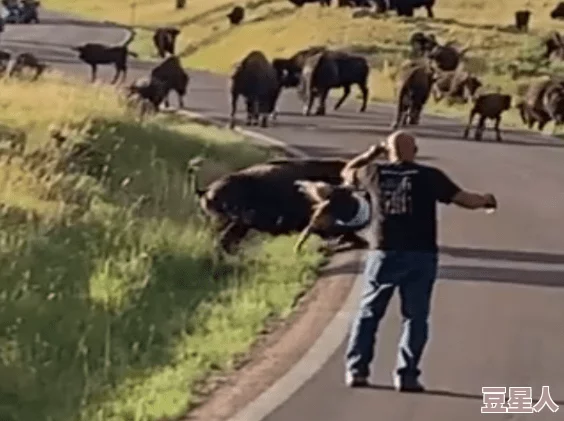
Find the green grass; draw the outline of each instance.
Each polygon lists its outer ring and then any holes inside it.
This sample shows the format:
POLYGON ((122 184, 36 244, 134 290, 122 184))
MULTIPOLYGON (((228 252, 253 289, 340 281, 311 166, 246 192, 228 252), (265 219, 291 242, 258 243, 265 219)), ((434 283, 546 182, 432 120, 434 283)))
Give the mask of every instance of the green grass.
MULTIPOLYGON (((441 41, 456 40, 462 45, 469 45, 473 48, 468 55, 467 67, 477 73, 486 83, 486 90, 499 90, 517 95, 525 83, 542 74, 558 72, 563 67, 561 63, 547 66, 540 61, 542 39, 549 30, 564 30, 564 23, 549 19, 549 13, 555 3, 525 0, 439 0, 435 9, 436 20, 427 19, 424 9, 418 10, 416 18, 399 18, 395 15, 352 18, 351 8, 321 8, 316 4, 307 5, 298 10, 286 0, 255 0, 240 2, 225 0, 210 0, 203 2, 188 2, 185 10, 175 11, 172 0, 143 1, 138 3, 133 21, 129 6, 132 2, 121 0, 122 7, 116 7, 116 0, 99 0, 94 3, 84 0, 46 0, 45 7, 53 7, 128 24, 134 23, 139 28, 173 23, 182 27, 182 33, 177 43, 186 66, 229 73, 234 64, 252 49, 262 49, 269 57, 289 55, 300 49, 316 44, 324 44, 366 55, 371 63, 371 95, 373 100, 389 102, 393 99, 394 93, 392 78, 399 63, 407 57, 409 35, 416 30, 433 31, 441 41), (513 32, 514 12, 520 9, 529 9, 533 12, 530 32, 525 34, 513 32), (225 16, 236 3, 247 8, 247 16, 244 24, 231 29, 225 16), (509 69, 514 66, 520 75, 514 80, 509 69)), ((150 32, 140 29, 134 47, 146 57, 156 57, 150 41, 150 32)), ((468 107, 448 107, 430 100, 428 110, 433 113, 467 116, 468 107)), ((505 119, 506 123, 523 127, 513 109, 505 119)))
POLYGON ((211 232, 198 211, 186 177, 187 161, 198 154, 208 157, 202 171, 203 184, 229 169, 235 169, 265 159, 267 152, 255 149, 231 132, 190 124, 172 117, 160 116, 139 123, 110 88, 75 82, 53 76, 34 84, 0 80, 0 267, 0 421, 146 421, 178 416, 198 402, 201 383, 211 373, 230 368, 249 348, 269 319, 288 316, 297 298, 311 284, 321 260, 313 242, 300 257, 292 253, 293 237, 250 238, 240 254, 218 261, 211 232), (47 132, 55 126, 70 136, 61 151, 55 147, 47 132), (89 155, 70 158, 69 149, 80 142, 91 147, 89 155), (9 139, 26 139, 23 155, 9 150, 9 139))

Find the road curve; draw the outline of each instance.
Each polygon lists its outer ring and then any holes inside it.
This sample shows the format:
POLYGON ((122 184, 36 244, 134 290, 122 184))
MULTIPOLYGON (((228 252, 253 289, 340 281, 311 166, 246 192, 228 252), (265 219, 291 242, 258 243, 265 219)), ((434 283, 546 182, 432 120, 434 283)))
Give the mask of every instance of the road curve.
MULTIPOLYGON (((431 392, 423 395, 398 394, 390 390, 391 377, 400 325, 396 301, 391 305, 378 337, 377 356, 373 370, 374 389, 350 390, 343 386, 343 349, 342 345, 319 371, 285 402, 263 420, 268 421, 342 421, 346 420, 425 421, 475 421, 480 415, 482 386, 531 386, 536 399, 547 384, 553 399, 564 407, 564 328, 564 223, 564 142, 545 136, 516 131, 504 131, 504 143, 461 141, 462 126, 459 121, 425 115, 414 132, 419 136, 422 159, 444 169, 463 186, 473 190, 495 192, 501 206, 495 215, 441 207, 440 241, 442 246, 440 278, 433 304, 430 340, 424 357, 423 380, 431 392)), ((356 113, 356 104, 348 103, 341 112, 330 112, 328 116, 306 118, 299 115, 300 107, 293 92, 283 95, 277 127, 259 130, 316 156, 353 155, 388 135, 393 112, 390 106, 371 104, 365 114, 356 113)), ((86 78, 89 69, 76 61, 69 45, 89 41, 119 43, 124 37, 124 30, 45 13, 41 25, 8 26, 0 43, 1 48, 33 52, 61 69, 86 78)), ((225 77, 194 71, 187 101, 188 109, 226 121, 228 107, 225 77)), ((508 414, 490 415, 501 420, 562 420, 564 408, 554 414, 546 408, 538 414, 508 414)), ((144 75, 150 65, 134 62, 128 79, 144 75)), ((112 75, 112 69, 104 69, 99 75, 107 81, 112 75)))

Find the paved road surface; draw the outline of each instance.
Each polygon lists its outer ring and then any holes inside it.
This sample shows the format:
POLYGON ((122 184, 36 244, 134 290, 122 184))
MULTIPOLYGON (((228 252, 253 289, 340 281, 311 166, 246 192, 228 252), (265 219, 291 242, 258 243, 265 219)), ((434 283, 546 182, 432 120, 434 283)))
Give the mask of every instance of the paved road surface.
MULTIPOLYGON (((440 241, 443 246, 440 282, 436 291, 431 328, 431 339, 424 358, 424 381, 431 392, 421 396, 400 395, 389 390, 399 328, 397 302, 392 303, 378 339, 378 357, 374 367, 373 381, 382 387, 365 390, 348 390, 343 385, 343 348, 339 349, 320 371, 264 421, 342 421, 346 420, 425 421, 474 421, 487 415, 480 415, 481 386, 532 386, 536 398, 544 385, 549 385, 553 398, 564 405, 564 252, 564 143, 549 137, 514 131, 505 133, 505 143, 464 141, 460 139, 462 128, 458 121, 425 116, 416 131, 420 138, 420 151, 424 158, 446 170, 466 188, 497 193, 500 210, 493 215, 443 207, 441 211, 440 241)), ((389 134, 393 108, 371 104, 366 114, 355 112, 356 105, 349 103, 344 110, 326 117, 302 117, 294 92, 283 96, 278 127, 260 130, 315 155, 355 154, 389 134)), ((87 66, 77 63, 68 46, 87 41, 120 42, 125 32, 48 14, 38 26, 9 26, 0 44, 4 48, 34 52, 65 71, 87 78, 87 66)), ((225 120, 228 110, 225 79, 202 72, 192 72, 192 82, 187 103, 187 108, 225 120)), ((489 415, 494 420, 563 420, 564 411, 562 407, 555 415, 546 409, 537 415, 511 414, 489 415)), ((135 63, 128 78, 144 75, 149 65, 135 63)), ((104 69, 100 76, 109 81, 112 70, 104 69)))

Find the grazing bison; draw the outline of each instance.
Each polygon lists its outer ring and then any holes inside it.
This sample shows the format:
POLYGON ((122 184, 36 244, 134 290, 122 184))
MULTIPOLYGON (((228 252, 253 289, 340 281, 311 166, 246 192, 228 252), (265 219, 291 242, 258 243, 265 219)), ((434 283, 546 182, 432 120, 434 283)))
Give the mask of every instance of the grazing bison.
POLYGON ((153 42, 158 53, 159 57, 164 58, 167 52, 168 53, 174 56, 175 52, 176 39, 180 33, 179 29, 172 27, 164 27, 156 29, 156 30, 153 36, 153 42))
POLYGON ((439 73, 434 84, 433 83, 432 93, 433 97, 436 102, 440 102, 444 96, 451 105, 454 101, 468 102, 473 98, 476 92, 483 85, 478 78, 465 71, 458 70, 453 72, 445 72, 439 73))
MULTIPOLYGON (((547 108, 547 104, 551 103, 554 108, 556 94, 560 91, 560 87, 564 86, 564 80, 551 78, 534 82, 530 84, 524 96, 523 100, 519 102, 516 106, 519 110, 522 121, 526 125, 531 129, 537 124, 540 131, 542 131, 547 123, 553 118, 547 108), (550 98, 545 100, 547 92, 551 93, 550 98)), ((556 110, 553 109, 552 114, 554 115, 556 110)))
POLYGON ((434 18, 433 8, 435 4, 435 0, 389 0, 389 10, 395 10, 398 16, 402 16, 411 17, 414 15, 414 10, 418 8, 425 7, 429 18, 434 18))
POLYGON ((423 56, 429 54, 434 48, 438 46, 436 39, 434 34, 426 34, 422 32, 416 32, 411 35, 409 42, 411 46, 411 53, 414 58, 423 56))
MULTIPOLYGON (((299 181, 319 182, 337 186, 342 184, 341 173, 354 171, 356 167, 364 163, 355 158, 350 161, 342 159, 282 159, 252 166, 221 178, 212 183, 204 190, 197 190, 200 206, 206 215, 212 219, 221 233, 219 241, 222 247, 229 252, 252 229, 273 235, 282 235, 303 231, 310 224, 315 207, 310 197, 301 190, 299 181)), ((366 242, 355 234, 360 228, 352 224, 336 224, 336 226, 312 227, 311 231, 327 239, 340 237, 344 241, 349 241, 358 246, 365 246, 366 242)), ((349 223, 355 208, 354 203, 350 208, 338 210, 335 220, 342 218, 349 223)), ((369 159, 374 159, 383 152, 382 148, 374 148, 369 159)))
POLYGON ((555 8, 551 11, 550 16, 553 19, 563 19, 564 17, 564 2, 559 2, 555 8))
POLYGON ((325 115, 326 101, 330 89, 342 87, 344 91, 342 96, 333 108, 337 110, 350 94, 352 85, 356 84, 362 92, 362 104, 359 112, 364 112, 367 106, 368 96, 368 78, 370 69, 367 60, 363 57, 337 51, 325 51, 308 58, 303 69, 298 94, 304 102, 304 115, 310 115, 315 98, 319 96, 319 105, 315 115, 325 115))
POLYGON ((281 87, 276 70, 261 51, 251 51, 242 61, 238 66, 231 78, 231 110, 230 127, 234 129, 235 123, 235 117, 238 99, 241 94, 246 99, 247 113, 247 125, 258 124, 260 114, 260 123, 262 127, 267 127, 268 123, 268 116, 275 111, 277 101, 280 93, 281 87))
POLYGON ((475 130, 475 140, 481 140, 485 126, 486 119, 490 119, 494 120, 494 127, 496 134, 496 139, 498 142, 502 141, 500 130, 499 128, 502 114, 511 108, 511 103, 512 97, 509 95, 497 93, 481 94, 476 99, 470 113, 469 119, 466 127, 464 131, 463 138, 467 139, 475 115, 479 115, 479 119, 478 124, 475 130))
POLYGON ((406 124, 417 125, 419 121, 422 110, 430 95, 433 84, 435 80, 435 73, 431 66, 425 62, 418 63, 416 62, 408 62, 400 71, 398 82, 399 86, 397 98, 397 108, 395 120, 392 126, 396 130, 400 125, 405 126, 406 124))
POLYGON ((454 71, 459 65, 464 54, 468 51, 469 47, 465 48, 460 51, 450 43, 443 45, 438 45, 434 47, 427 57, 434 62, 437 68, 442 71, 454 71))
POLYGON ((152 108, 154 112, 158 111, 161 103, 167 98, 169 91, 168 86, 161 80, 153 78, 142 78, 136 80, 128 87, 127 91, 128 97, 132 97, 136 96, 142 103, 142 114, 145 114, 146 109, 145 106, 148 103, 152 108))
POLYGON ((177 94, 180 108, 184 108, 183 98, 186 94, 188 85, 190 80, 189 76, 182 67, 179 58, 176 56, 169 56, 151 71, 150 75, 151 79, 157 79, 164 83, 167 90, 167 94, 164 99, 165 106, 169 107, 168 94, 171 91, 175 91, 177 94))
POLYGON ((243 20, 245 16, 245 10, 243 7, 239 6, 235 6, 232 10, 227 16, 229 20, 229 22, 233 25, 239 25, 243 20))
POLYGON ((20 53, 11 59, 6 69, 6 72, 9 77, 19 74, 26 68, 35 71, 33 79, 34 80, 38 79, 44 72, 48 67, 48 65, 38 60, 36 56, 30 53, 20 53))
POLYGON ((79 52, 79 59, 91 66, 91 80, 93 83, 96 79, 97 73, 97 66, 100 65, 112 64, 115 66, 116 72, 111 84, 116 83, 121 74, 123 82, 126 78, 128 66, 128 56, 137 57, 139 56, 137 54, 128 50, 128 43, 121 46, 110 46, 98 43, 87 43, 76 47, 71 47, 71 49, 79 52))
POLYGON ((528 31, 529 24, 531 13, 532 12, 525 10, 521 10, 523 11, 518 11, 515 13, 515 17, 516 29, 520 31, 528 31))

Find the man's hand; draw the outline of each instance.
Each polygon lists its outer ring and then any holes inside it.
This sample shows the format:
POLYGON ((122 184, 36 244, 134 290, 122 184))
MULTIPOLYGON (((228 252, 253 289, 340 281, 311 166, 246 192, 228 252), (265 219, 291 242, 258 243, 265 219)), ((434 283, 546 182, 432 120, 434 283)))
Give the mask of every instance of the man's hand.
POLYGON ((497 209, 497 201, 495 197, 491 194, 481 194, 473 193, 461 190, 454 196, 452 202, 457 205, 464 208, 469 209, 497 209))
POLYGON ((484 199, 484 205, 483 207, 487 209, 496 209, 497 207, 497 201, 494 195, 489 193, 483 195, 484 199))

